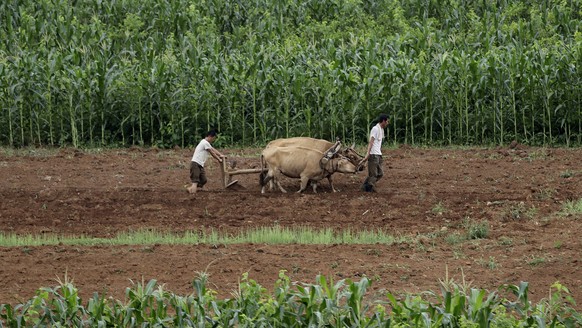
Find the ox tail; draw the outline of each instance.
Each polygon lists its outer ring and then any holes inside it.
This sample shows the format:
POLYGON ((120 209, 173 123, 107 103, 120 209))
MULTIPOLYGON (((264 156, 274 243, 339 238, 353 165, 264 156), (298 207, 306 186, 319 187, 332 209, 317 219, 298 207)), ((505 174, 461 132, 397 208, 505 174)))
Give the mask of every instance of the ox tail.
POLYGON ((265 186, 265 182, 264 181, 266 177, 267 173, 266 166, 264 161, 264 157, 265 156, 261 155, 261 172, 259 178, 259 183, 261 187, 265 186))

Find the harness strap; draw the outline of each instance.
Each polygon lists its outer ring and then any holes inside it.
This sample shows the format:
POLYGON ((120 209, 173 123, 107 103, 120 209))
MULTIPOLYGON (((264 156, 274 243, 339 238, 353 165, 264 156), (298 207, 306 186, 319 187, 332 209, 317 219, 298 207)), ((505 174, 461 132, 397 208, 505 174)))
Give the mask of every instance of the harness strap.
POLYGON ((337 171, 337 170, 339 166, 339 162, 337 161, 332 161, 331 166, 331 170, 329 170, 327 169, 327 165, 331 159, 326 160, 325 161, 326 157, 323 157, 320 161, 320 168, 326 173, 330 175, 337 171))

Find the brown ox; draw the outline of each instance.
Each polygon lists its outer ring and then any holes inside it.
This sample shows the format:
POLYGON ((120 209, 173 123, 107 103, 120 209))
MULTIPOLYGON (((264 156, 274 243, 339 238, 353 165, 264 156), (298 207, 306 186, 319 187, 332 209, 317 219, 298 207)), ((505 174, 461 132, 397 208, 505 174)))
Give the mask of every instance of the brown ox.
MULTIPOLYGON (((328 159, 325 152, 310 148, 299 146, 290 146, 288 147, 270 147, 265 149, 262 154, 262 160, 266 166, 267 170, 262 172, 260 178, 260 183, 262 187, 261 193, 265 193, 266 183, 274 179, 281 191, 285 193, 287 191, 280 185, 278 177, 281 174, 291 178, 301 178, 301 186, 298 192, 303 192, 307 187, 309 181, 316 182, 312 184, 314 193, 316 193, 317 181, 330 176, 335 172, 348 173, 356 173, 356 166, 347 158, 334 152, 328 159)), ((332 151, 333 147, 327 150, 332 151)))
MULTIPOLYGON (((279 147, 299 146, 314 149, 325 153, 326 152, 337 144, 323 139, 318 139, 307 137, 294 137, 290 138, 283 138, 274 140, 267 144, 266 148, 279 147)), ((355 143, 352 146, 343 148, 339 150, 338 154, 347 158, 350 162, 356 166, 358 171, 362 171, 365 167, 361 163, 363 157, 355 151, 355 143)), ((327 178, 332 191, 336 192, 333 186, 332 175, 328 175, 327 178)), ((273 181, 271 181, 270 189, 273 190, 273 181)))

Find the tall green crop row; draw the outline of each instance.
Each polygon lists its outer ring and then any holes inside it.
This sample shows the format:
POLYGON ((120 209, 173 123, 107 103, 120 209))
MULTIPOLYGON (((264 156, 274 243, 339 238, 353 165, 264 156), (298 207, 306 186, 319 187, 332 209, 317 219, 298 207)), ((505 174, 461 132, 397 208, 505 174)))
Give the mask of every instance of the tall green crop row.
POLYGON ((580 0, 560 1, 452 1, 382 0, 377 1, 325 0, 290 1, 184 0, 54 1, 8 0, 0 4, 0 143, 11 146, 38 145, 130 145, 185 146, 195 144, 205 130, 217 127, 228 144, 262 144, 274 138, 304 135, 329 139, 364 142, 372 121, 383 111, 391 114, 390 136, 394 141, 407 143, 460 144, 503 143, 513 140, 534 144, 580 144, 582 140, 582 12, 580 0))

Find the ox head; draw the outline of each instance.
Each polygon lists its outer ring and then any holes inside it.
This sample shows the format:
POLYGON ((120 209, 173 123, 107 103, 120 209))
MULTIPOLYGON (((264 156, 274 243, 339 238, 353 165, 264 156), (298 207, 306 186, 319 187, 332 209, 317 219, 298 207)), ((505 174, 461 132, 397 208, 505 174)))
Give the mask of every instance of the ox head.
POLYGON ((351 145, 353 146, 347 147, 345 148, 340 151, 339 154, 347 158, 350 162, 356 166, 358 171, 363 171, 365 166, 360 164, 364 156, 361 155, 355 151, 355 143, 351 145))
POLYGON ((333 166, 333 170, 334 172, 347 173, 356 173, 357 171, 357 165, 353 163, 350 159, 342 155, 338 155, 332 160, 334 161, 333 166))

